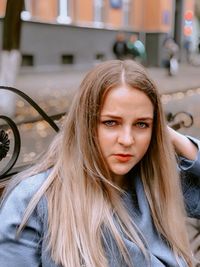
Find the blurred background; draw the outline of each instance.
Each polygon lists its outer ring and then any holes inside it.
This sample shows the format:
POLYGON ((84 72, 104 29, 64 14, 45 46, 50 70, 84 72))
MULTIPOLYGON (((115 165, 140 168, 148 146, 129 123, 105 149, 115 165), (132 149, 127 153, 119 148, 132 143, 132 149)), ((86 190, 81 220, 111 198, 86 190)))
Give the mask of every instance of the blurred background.
MULTIPOLYGON (((0 7, 1 25, 6 12, 6 4, 12 1, 11 8, 13 13, 20 9, 22 21, 21 38, 22 66, 58 66, 68 64, 76 64, 83 65, 92 63, 96 60, 110 59, 113 56, 110 48, 115 37, 117 31, 124 31, 127 36, 133 32, 138 34, 140 40, 144 43, 147 53, 147 57, 146 62, 148 66, 161 66, 163 59, 163 43, 166 36, 172 36, 181 49, 181 59, 183 59, 186 43, 190 42, 190 50, 193 52, 198 51, 199 35, 200 1, 196 0, 89 0, 41 0, 43 1, 35 0, 0 0, 0 7)), ((20 25, 16 25, 14 31, 19 31, 20 25)), ((9 20, 15 20, 14 16, 10 16, 9 20)))
MULTIPOLYGON (((145 66, 157 85, 169 125, 173 126, 181 132, 200 138, 200 0, 43 0, 0 0, 0 125, 0 149, 1 155, 0 187, 4 186, 10 176, 6 176, 4 172, 10 173, 34 162, 37 157, 46 150, 56 132, 48 123, 39 116, 38 111, 23 98, 4 86, 17 88, 29 96, 50 116, 54 116, 57 126, 61 127, 64 114, 68 109, 74 94, 84 76, 91 67, 103 61, 115 58, 130 58, 136 60, 145 66), (13 130, 3 116, 8 116, 15 123, 21 137, 20 142, 15 130, 13 130), (10 166, 14 168, 9 171, 10 166)), ((190 221, 191 241, 195 255, 200 258, 200 249, 199 221, 190 221)))

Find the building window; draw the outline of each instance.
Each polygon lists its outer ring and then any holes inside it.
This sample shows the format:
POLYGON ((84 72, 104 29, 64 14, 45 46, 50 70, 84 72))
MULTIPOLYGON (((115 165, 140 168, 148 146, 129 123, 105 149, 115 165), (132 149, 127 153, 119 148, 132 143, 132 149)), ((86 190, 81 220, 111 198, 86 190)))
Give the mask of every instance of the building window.
POLYGON ((68 24, 72 22, 71 15, 71 5, 73 0, 59 0, 58 11, 58 15, 57 20, 59 23, 63 23, 68 24))
POLYGON ((129 27, 130 25, 130 17, 131 13, 130 15, 131 9, 131 0, 123 0, 123 6, 122 4, 123 12, 123 22, 122 22, 124 27, 129 27))
POLYGON ((32 0, 24 0, 24 9, 21 13, 21 16, 22 20, 30 20, 32 16, 32 0))
POLYGON ((104 11, 105 13, 104 5, 104 3, 105 5, 104 0, 94 0, 94 24, 97 26, 103 26, 104 20, 104 11))

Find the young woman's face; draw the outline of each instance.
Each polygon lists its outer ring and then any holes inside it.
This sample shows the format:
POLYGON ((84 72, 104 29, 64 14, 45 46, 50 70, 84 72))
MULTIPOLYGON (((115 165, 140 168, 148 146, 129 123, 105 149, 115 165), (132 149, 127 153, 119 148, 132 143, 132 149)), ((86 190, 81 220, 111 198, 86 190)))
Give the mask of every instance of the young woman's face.
POLYGON ((150 100, 143 92, 125 85, 111 89, 107 94, 101 109, 98 127, 98 139, 100 147, 106 162, 117 184, 122 183, 124 175, 128 173, 143 157, 147 150, 151 140, 153 124, 153 115, 154 111, 153 106, 150 100))

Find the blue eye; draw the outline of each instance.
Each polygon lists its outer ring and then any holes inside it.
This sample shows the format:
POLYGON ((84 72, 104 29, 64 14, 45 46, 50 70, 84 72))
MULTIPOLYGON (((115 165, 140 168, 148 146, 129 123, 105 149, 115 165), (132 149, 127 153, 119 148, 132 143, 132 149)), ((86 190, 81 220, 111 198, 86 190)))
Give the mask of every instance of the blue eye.
POLYGON ((113 126, 117 125, 117 122, 113 120, 105 120, 107 121, 103 121, 103 124, 109 127, 113 127, 113 126))
POLYGON ((140 128, 142 129, 147 128, 150 126, 146 123, 142 122, 138 122, 136 125, 140 128))

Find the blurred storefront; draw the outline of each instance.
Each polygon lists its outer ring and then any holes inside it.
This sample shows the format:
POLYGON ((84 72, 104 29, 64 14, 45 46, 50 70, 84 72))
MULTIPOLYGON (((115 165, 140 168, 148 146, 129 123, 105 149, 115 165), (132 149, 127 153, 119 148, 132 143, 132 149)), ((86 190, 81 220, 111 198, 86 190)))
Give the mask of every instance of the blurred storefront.
MULTIPOLYGON (((112 50, 112 44, 118 31, 124 31, 127 37, 132 33, 138 33, 139 37, 146 47, 147 53, 147 65, 158 66, 162 65, 162 52, 164 39, 168 36, 173 36, 180 47, 184 46, 185 35, 190 36, 192 33, 192 24, 194 8, 194 0, 83 0, 25 0, 25 6, 22 15, 23 22, 21 48, 25 65, 33 65, 37 66, 44 65, 75 64, 80 64, 89 63, 98 60, 109 59, 113 57, 112 50)), ((5 13, 6 4, 6 0, 0 0, 0 22, 2 25, 2 19, 5 13)))

